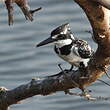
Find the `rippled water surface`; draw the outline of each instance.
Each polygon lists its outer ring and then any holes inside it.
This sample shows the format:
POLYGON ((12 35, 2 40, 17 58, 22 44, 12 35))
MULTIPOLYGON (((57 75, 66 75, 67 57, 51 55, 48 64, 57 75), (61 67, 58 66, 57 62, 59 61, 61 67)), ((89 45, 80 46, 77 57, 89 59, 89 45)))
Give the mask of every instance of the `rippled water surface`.
MULTIPOLYGON (((64 68, 70 67, 69 66, 69 64, 68 64, 59 58, 54 54, 53 50, 53 46, 45 46, 40 48, 36 48, 35 45, 42 40, 43 40, 48 37, 53 29, 61 24, 69 22, 72 30, 76 36, 79 36, 80 38, 88 41, 92 47, 92 48, 96 49, 97 45, 92 41, 91 37, 92 36, 84 31, 86 30, 90 30, 90 26, 83 12, 79 7, 78 5, 73 2, 73 0, 29 0, 30 4, 32 8, 37 8, 41 6, 43 9, 33 17, 36 19, 32 22, 29 22, 25 20, 23 15, 20 13, 20 9, 15 5, 14 19, 14 25, 10 27, 7 24, 7 12, 2 3, 0 5, 0 34, 1 32, 0 39, 0 86, 4 86, 10 89, 17 87, 18 85, 26 83, 36 76, 42 77, 47 75, 51 75, 59 72, 60 71, 58 67, 57 66, 58 63, 62 63, 64 68)), ((62 92, 58 92, 49 96, 36 96, 28 99, 24 101, 20 104, 11 106, 11 110, 84 110, 88 109, 90 110, 94 109, 101 110, 105 110, 103 109, 109 110, 110 106, 110 100, 104 101, 95 101, 95 102, 84 100, 85 99, 79 97, 66 95, 62 92)), ((90 86, 88 88, 92 90, 92 94, 94 94, 94 96, 100 96, 109 97, 110 95, 110 87, 107 86, 97 81, 90 86)), ((109 83, 110 81, 104 76, 101 78, 109 83)))

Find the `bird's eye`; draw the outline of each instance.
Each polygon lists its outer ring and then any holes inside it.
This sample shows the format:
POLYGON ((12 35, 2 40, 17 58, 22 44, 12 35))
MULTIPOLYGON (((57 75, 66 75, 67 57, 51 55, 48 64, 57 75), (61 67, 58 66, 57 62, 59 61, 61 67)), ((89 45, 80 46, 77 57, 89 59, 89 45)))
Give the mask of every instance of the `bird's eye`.
POLYGON ((61 39, 65 39, 65 35, 62 34, 58 36, 58 39, 63 40, 61 39))

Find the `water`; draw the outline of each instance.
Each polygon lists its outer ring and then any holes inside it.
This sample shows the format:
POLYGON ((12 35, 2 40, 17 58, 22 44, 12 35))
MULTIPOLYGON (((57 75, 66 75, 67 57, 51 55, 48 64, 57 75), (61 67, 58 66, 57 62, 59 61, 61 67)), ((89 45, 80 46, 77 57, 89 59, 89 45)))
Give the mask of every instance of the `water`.
MULTIPOLYGON (((41 6, 43 9, 33 17, 36 19, 32 22, 29 22, 25 21, 24 16, 20 13, 20 9, 15 5, 14 20, 14 25, 10 27, 7 24, 7 12, 2 3, 0 5, 0 34, 1 32, 0 41, 0 86, 4 86, 10 89, 14 88, 22 84, 29 82, 33 77, 37 76, 42 77, 47 75, 51 75, 59 72, 59 68, 57 66, 58 63, 62 63, 64 68, 71 66, 56 56, 53 51, 53 47, 51 46, 45 46, 40 48, 36 48, 35 46, 36 44, 50 36, 50 33, 53 29, 61 24, 69 22, 72 30, 76 36, 79 36, 80 38, 88 41, 92 47, 92 48, 96 49, 96 45, 95 43, 91 41, 91 37, 90 34, 86 33, 85 30, 90 30, 90 26, 85 15, 78 5, 77 5, 71 0, 72 1, 60 0, 29 0, 30 4, 32 8, 37 8, 41 6)), ((86 101, 86 100, 77 96, 73 96, 65 95, 64 92, 59 92, 48 96, 36 96, 28 99, 24 101, 23 100, 21 104, 11 106, 11 110, 57 110, 71 110, 75 109, 82 110, 88 109, 91 110, 93 109, 102 110, 106 109, 107 110, 110 108, 110 100, 106 101, 98 101, 94 102, 90 101, 86 101)), ((94 94, 94 96, 100 96, 109 97, 110 88, 107 86, 97 81, 90 86, 88 88, 92 90, 92 94, 94 94)), ((104 76, 101 78, 105 80, 109 83, 110 81, 104 76)))

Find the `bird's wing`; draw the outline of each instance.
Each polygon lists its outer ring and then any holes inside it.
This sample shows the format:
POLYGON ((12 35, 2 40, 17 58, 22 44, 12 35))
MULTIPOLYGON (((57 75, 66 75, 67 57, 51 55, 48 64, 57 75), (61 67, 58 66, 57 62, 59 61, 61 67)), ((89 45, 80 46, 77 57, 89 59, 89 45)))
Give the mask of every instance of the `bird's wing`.
POLYGON ((86 41, 80 40, 80 42, 81 42, 79 47, 78 50, 79 55, 83 58, 89 58, 93 55, 93 51, 90 46, 86 41))
POLYGON ((93 55, 93 51, 87 42, 83 40, 75 40, 74 44, 73 45, 73 51, 75 54, 76 55, 82 58, 89 58, 93 55))

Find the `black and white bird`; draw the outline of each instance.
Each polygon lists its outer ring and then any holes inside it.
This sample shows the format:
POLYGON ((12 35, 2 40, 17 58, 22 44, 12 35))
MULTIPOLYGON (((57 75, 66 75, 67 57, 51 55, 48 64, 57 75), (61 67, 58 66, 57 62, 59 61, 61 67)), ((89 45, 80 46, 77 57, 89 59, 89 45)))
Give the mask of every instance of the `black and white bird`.
POLYGON ((91 56, 93 55, 93 51, 87 42, 83 40, 76 39, 72 33, 70 29, 69 23, 65 23, 67 24, 64 24, 58 27, 51 32, 51 36, 45 40, 41 42, 38 45, 37 43, 37 47, 45 45, 50 43, 54 43, 55 47, 54 45, 54 50, 58 56, 72 65, 70 69, 71 71, 73 68, 73 66, 80 67, 82 65, 86 67, 88 62, 89 61, 91 56))

